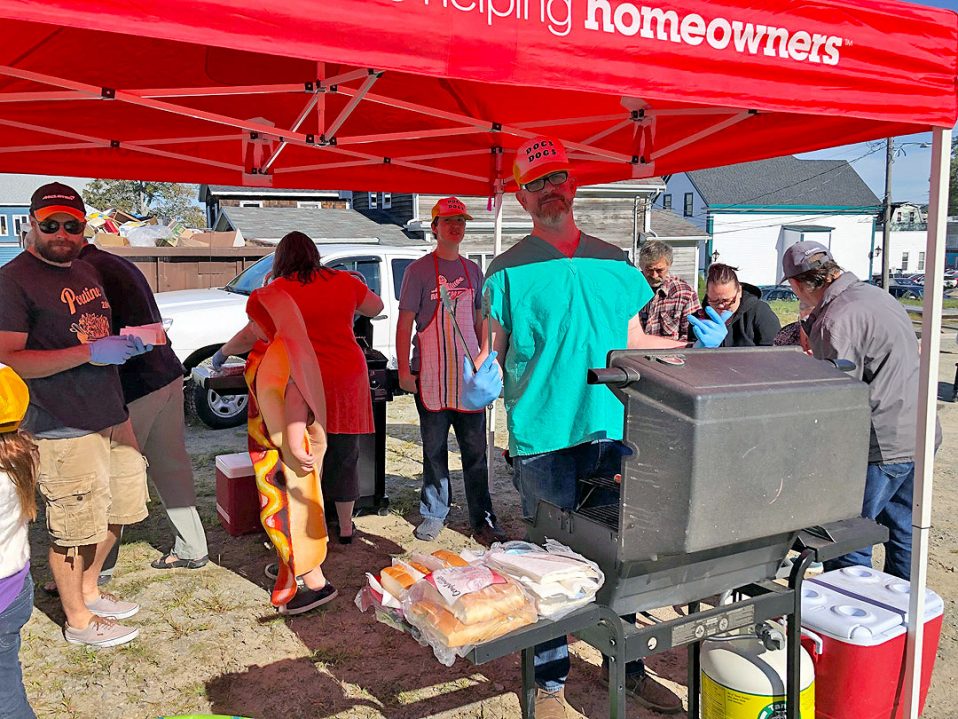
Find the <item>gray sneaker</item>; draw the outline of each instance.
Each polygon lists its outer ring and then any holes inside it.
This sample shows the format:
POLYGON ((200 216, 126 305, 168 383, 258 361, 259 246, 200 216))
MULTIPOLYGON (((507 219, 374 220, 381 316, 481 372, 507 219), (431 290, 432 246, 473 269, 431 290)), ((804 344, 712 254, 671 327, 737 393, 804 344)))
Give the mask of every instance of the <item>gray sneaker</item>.
POLYGON ((121 600, 114 595, 102 592, 97 600, 85 604, 87 609, 95 615, 115 620, 128 618, 134 616, 140 609, 139 605, 135 603, 121 600))
POLYGON ((85 629, 79 630, 73 628, 68 625, 64 626, 64 636, 67 642, 73 644, 78 644, 96 647, 111 647, 129 643, 139 635, 139 628, 123 626, 111 619, 95 616, 85 629))
POLYGON ((444 522, 436 518, 425 518, 419 526, 415 529, 414 534, 416 538, 426 541, 431 541, 436 539, 444 527, 444 522))

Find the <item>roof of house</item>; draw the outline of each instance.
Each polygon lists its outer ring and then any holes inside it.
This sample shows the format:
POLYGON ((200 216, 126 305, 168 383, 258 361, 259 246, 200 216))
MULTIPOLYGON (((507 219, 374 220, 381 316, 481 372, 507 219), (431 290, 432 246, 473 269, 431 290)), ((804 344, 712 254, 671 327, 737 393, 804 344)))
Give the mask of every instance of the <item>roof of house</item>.
POLYGON ((708 205, 781 206, 874 207, 882 203, 846 160, 827 160, 799 159, 791 155, 772 159, 688 172, 688 176, 708 205))
POLYGON ((663 239, 699 238, 708 237, 705 231, 671 211, 652 206, 651 229, 656 237, 663 239))
POLYGON ((352 192, 337 190, 300 189, 294 189, 248 186, 232 186, 200 184, 198 190, 198 200, 204 203, 208 195, 223 197, 287 197, 298 196, 309 197, 350 197, 352 192))
POLYGON ((399 246, 423 244, 420 240, 412 239, 404 233, 401 227, 393 223, 376 221, 356 211, 343 209, 226 207, 221 212, 215 224, 217 230, 239 229, 246 240, 278 240, 290 231, 302 231, 316 241, 327 240, 340 240, 345 241, 378 238, 382 244, 399 246))
POLYGON ((37 188, 45 184, 53 182, 61 182, 70 186, 80 192, 93 180, 89 178, 82 178, 58 176, 23 174, 0 174, 0 205, 18 205, 29 206, 32 195, 37 188))

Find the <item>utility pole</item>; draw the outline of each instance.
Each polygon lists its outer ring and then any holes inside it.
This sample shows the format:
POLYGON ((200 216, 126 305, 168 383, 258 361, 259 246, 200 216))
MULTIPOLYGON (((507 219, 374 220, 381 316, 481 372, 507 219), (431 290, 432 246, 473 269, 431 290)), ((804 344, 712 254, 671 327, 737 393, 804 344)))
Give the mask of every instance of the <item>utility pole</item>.
POLYGON ((882 248, 882 287, 886 292, 890 292, 890 231, 892 188, 892 168, 894 149, 894 138, 886 138, 886 153, 885 176, 883 235, 882 248))

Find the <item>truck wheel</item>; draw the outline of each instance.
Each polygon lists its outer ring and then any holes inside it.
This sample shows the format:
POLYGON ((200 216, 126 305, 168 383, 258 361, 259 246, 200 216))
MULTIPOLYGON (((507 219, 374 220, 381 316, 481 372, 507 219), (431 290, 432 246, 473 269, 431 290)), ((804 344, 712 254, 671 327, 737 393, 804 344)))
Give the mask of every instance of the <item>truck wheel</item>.
MULTIPOLYGON (((193 408, 197 417, 206 425, 213 429, 224 429, 236 427, 246 423, 247 417, 248 396, 244 394, 230 395, 221 395, 213 391, 204 389, 191 381, 189 384, 193 408)), ((204 360, 204 364, 208 364, 208 360, 204 360)))
POLYGON ((196 414, 201 421, 212 429, 222 429, 235 427, 246 423, 248 399, 247 395, 220 395, 215 392, 193 385, 193 397, 196 414))

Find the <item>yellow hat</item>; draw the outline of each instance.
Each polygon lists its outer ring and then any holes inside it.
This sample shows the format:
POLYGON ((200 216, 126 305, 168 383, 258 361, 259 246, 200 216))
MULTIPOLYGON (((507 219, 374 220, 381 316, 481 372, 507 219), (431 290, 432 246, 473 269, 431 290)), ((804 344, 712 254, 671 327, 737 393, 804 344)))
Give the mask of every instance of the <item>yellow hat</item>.
POLYGON ((29 392, 26 384, 10 367, 0 364, 0 432, 11 432, 17 430, 26 412, 29 402, 29 392))

